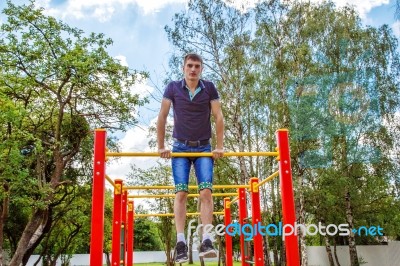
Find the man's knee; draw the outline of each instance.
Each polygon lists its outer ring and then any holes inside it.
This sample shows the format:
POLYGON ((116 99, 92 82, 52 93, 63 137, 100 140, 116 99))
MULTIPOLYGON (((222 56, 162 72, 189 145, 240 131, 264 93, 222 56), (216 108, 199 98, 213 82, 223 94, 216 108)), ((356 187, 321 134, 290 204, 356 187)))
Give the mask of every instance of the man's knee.
POLYGON ((179 191, 181 192, 177 192, 175 195, 175 200, 180 203, 185 203, 187 199, 187 192, 183 191, 179 191))
POLYGON ((212 202, 212 193, 211 189, 205 188, 207 189, 204 189, 200 190, 200 199, 202 203, 205 203, 212 202))

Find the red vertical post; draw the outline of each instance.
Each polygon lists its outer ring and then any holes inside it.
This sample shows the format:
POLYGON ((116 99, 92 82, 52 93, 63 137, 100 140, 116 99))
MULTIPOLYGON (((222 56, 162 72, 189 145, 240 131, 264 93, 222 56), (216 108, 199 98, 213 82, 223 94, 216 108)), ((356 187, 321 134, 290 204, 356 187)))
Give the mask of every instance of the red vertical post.
POLYGON ((128 209, 127 228, 127 254, 126 265, 128 266, 132 266, 133 264, 133 215, 134 217, 133 210, 134 205, 133 201, 129 201, 128 204, 128 209))
POLYGON ((127 208, 128 200, 127 195, 128 197, 128 191, 124 189, 123 188, 122 200, 122 204, 121 208, 122 216, 121 221, 122 219, 121 236, 121 260, 122 260, 124 265, 125 265, 126 259, 126 244, 127 234, 126 236, 127 228, 127 208))
MULTIPOLYGON (((279 129, 276 133, 277 143, 279 155, 279 165, 280 185, 282 206, 283 220, 283 225, 290 224, 294 228, 296 220, 295 213, 294 196, 292 180, 291 160, 290 153, 289 144, 288 129, 279 129)), ((284 237, 286 252, 286 257, 287 265, 292 266, 299 266, 300 264, 298 244, 298 240, 297 235, 293 234, 285 236, 284 237)))
POLYGON ((105 184, 105 163, 106 141, 106 131, 103 129, 96 129, 94 133, 94 150, 93 173, 92 192, 91 229, 90 252, 90 265, 103 265, 103 247, 104 225, 105 184))
MULTIPOLYGON (((131 233, 132 231, 132 250, 134 250, 135 242, 134 242, 135 226, 135 214, 134 203, 133 205, 133 213, 132 228, 131 233)), ((132 254, 132 261, 134 258, 134 254, 132 254)))
POLYGON ((254 262, 255 266, 264 266, 263 238, 260 232, 260 225, 262 225, 261 219, 261 215, 260 196, 258 184, 258 178, 250 178, 250 184, 252 211, 252 222, 254 230, 253 234, 254 250, 254 262))
MULTIPOLYGON (((239 196, 238 194, 239 200, 238 198, 239 210, 239 222, 240 230, 242 229, 244 224, 245 224, 245 220, 247 217, 247 210, 246 197, 246 193, 245 188, 239 188, 238 191, 239 196)), ((245 245, 244 234, 240 232, 240 245, 241 251, 240 249, 241 255, 241 260, 242 266, 248 266, 250 265, 246 262, 245 249, 245 245)))
POLYGON ((120 255, 121 247, 120 243, 121 239, 121 233, 122 205, 122 183, 123 181, 119 179, 115 179, 114 195, 113 214, 112 237, 112 266, 119 266, 121 263, 120 255))
MULTIPOLYGON (((233 265, 232 240, 232 236, 226 233, 225 232, 226 260, 226 266, 231 266, 233 265)), ((231 212, 230 205, 231 203, 230 198, 224 198, 224 217, 225 229, 230 223, 231 225, 231 212)))

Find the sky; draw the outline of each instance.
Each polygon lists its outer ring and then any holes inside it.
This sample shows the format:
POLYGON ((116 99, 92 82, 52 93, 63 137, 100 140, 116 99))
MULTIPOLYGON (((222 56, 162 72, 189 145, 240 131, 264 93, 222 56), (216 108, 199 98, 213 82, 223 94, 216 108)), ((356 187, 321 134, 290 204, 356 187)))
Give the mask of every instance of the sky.
MULTIPOLYGON (((165 73, 168 66, 168 61, 173 51, 173 47, 168 41, 164 28, 167 25, 171 25, 173 15, 185 9, 187 5, 187 0, 36 0, 36 5, 45 8, 45 13, 63 21, 73 27, 81 28, 87 34, 91 32, 103 33, 114 41, 113 45, 109 48, 109 54, 114 57, 120 59, 121 63, 137 70, 144 70, 150 72, 150 80, 144 81, 135 87, 134 91, 140 93, 145 96, 153 92, 156 87, 162 89, 162 81, 165 77, 165 73)), ((395 0, 333 0, 339 7, 349 3, 355 6, 361 17, 364 24, 376 27, 387 24, 392 28, 395 35, 400 39, 400 21, 395 19, 395 0)), ((147 130, 150 124, 154 124, 156 119, 158 104, 154 103, 140 109, 138 126, 118 135, 120 142, 123 151, 154 151, 148 147, 147 130)), ((107 165, 107 174, 112 178, 125 178, 129 171, 131 162, 138 167, 154 165, 155 158, 123 158, 107 165)), ((230 0, 229 4, 237 8, 254 6, 259 0, 230 0), (247 2, 244 6, 242 2, 247 2)), ((29 4, 29 0, 13 0, 14 5, 29 4)), ((1 11, 6 5, 5 0, 0 0, 0 7, 1 11)), ((5 20, 4 15, 0 15, 0 23, 5 20)), ((321 0, 310 0, 315 3, 321 0)))

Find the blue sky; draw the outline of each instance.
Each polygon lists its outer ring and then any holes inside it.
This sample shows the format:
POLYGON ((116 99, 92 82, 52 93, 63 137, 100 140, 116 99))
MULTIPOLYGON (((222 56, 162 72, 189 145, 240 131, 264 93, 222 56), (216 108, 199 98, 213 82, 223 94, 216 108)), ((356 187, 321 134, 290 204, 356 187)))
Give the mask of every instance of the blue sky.
MULTIPOLYGON (((110 55, 118 58, 132 69, 145 70, 150 73, 152 81, 162 89, 161 82, 165 75, 165 70, 173 48, 169 43, 164 29, 165 25, 170 24, 174 14, 186 8, 187 0, 36 0, 36 4, 44 8, 47 14, 55 17, 74 27, 80 28, 87 33, 93 32, 102 33, 114 40, 114 44, 109 49, 110 55)), ((349 3, 353 4, 359 12, 363 20, 363 23, 377 27, 383 24, 387 24, 392 27, 396 36, 400 38, 400 22, 395 20, 395 0, 332 0, 339 6, 349 3)), ((139 127, 132 129, 121 135, 121 143, 126 151, 148 151, 146 133, 149 123, 154 123, 157 112, 157 104, 153 104, 146 108, 142 108, 139 127)), ((122 178, 129 170, 129 164, 133 162, 140 165, 151 165, 155 159, 144 158, 140 159, 121 159, 118 163, 114 163, 109 166, 107 172, 110 176, 122 178)), ((148 82, 137 86, 135 90, 145 94, 153 91, 152 83, 148 82)), ((29 0, 13 0, 13 4, 29 4, 29 0)), ((243 0, 234 0, 232 5, 240 5, 243 0)), ((0 10, 5 7, 5 0, 0 2, 0 10)), ((259 0, 246 0, 251 4, 259 0)), ((0 22, 4 20, 4 15, 0 16, 0 22)), ((316 3, 321 0, 311 0, 316 3)))

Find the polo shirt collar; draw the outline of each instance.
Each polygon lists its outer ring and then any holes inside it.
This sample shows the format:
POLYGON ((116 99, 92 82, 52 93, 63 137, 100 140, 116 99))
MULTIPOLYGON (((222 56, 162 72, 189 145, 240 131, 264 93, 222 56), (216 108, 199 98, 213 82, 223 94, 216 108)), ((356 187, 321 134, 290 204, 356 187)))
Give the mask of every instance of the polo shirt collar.
MULTIPOLYGON (((200 83, 196 86, 199 87, 202 89, 206 88, 205 87, 204 83, 200 78, 199 82, 200 83)), ((182 79, 181 83, 181 87, 184 88, 186 88, 186 84, 185 79, 182 79)))

